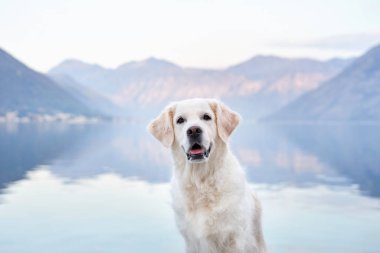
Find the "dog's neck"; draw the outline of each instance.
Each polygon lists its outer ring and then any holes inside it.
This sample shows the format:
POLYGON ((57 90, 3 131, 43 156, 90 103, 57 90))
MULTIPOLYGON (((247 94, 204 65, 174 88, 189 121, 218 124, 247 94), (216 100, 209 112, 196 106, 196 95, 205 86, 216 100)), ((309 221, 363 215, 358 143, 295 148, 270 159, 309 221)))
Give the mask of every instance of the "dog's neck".
POLYGON ((220 200, 223 196, 223 191, 228 191, 239 190, 244 184, 244 177, 239 177, 238 175, 230 176, 231 173, 236 173, 233 170, 240 167, 235 164, 235 158, 229 150, 227 144, 220 140, 219 142, 215 142, 213 146, 217 147, 210 154, 208 161, 201 163, 189 163, 182 149, 173 147, 172 149, 175 167, 174 170, 174 180, 173 181, 183 195, 184 197, 185 208, 189 211, 195 211, 201 209, 212 209, 220 200))

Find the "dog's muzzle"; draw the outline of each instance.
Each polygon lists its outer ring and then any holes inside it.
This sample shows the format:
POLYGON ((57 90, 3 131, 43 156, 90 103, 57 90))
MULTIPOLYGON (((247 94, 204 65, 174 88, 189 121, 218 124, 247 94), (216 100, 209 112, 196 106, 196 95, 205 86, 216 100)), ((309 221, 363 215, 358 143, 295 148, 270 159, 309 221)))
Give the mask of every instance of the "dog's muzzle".
POLYGON ((187 160, 193 162, 200 162, 208 158, 211 151, 212 145, 211 143, 208 149, 205 148, 205 147, 198 143, 194 143, 189 149, 186 153, 187 157, 187 160))

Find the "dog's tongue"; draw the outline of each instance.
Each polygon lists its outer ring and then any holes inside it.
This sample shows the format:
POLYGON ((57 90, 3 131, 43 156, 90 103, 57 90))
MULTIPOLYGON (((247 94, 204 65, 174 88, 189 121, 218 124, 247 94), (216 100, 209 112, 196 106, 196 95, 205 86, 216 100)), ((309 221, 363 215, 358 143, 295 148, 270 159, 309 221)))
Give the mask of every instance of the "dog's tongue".
POLYGON ((203 150, 201 149, 192 149, 192 151, 191 149, 189 153, 192 155, 196 155, 203 154, 203 150))

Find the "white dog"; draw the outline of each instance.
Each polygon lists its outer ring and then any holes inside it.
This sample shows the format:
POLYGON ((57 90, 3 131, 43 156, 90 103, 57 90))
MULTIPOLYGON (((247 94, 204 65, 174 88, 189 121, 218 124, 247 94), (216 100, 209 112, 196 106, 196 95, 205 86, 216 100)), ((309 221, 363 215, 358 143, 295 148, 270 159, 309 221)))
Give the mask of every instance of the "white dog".
POLYGON ((218 101, 209 99, 190 99, 171 104, 154 120, 149 124, 149 131, 165 146, 171 149, 174 162, 174 174, 172 180, 172 190, 173 206, 176 216, 177 225, 185 240, 188 253, 260 253, 265 252, 265 244, 262 233, 261 224, 261 210, 259 202, 251 191, 246 181, 244 172, 236 158, 230 151, 228 145, 228 138, 240 121, 240 116, 218 101))

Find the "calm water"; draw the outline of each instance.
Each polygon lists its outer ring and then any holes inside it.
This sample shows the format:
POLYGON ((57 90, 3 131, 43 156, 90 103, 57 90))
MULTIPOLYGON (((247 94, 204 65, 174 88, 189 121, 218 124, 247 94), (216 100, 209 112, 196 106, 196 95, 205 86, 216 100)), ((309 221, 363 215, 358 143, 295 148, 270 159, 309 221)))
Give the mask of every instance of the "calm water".
MULTIPOLYGON (((146 133, 144 124, 98 124, 92 125, 29 124, 25 125, 0 125, 0 253, 67 253, 184 252, 184 244, 176 229, 169 196, 170 161, 169 153, 146 133)), ((269 252, 278 253, 316 252, 333 253, 380 253, 380 126, 372 125, 343 126, 331 125, 264 126, 246 123, 240 126, 231 140, 231 147, 246 169, 248 178, 262 202, 264 210, 263 225, 269 252)))

